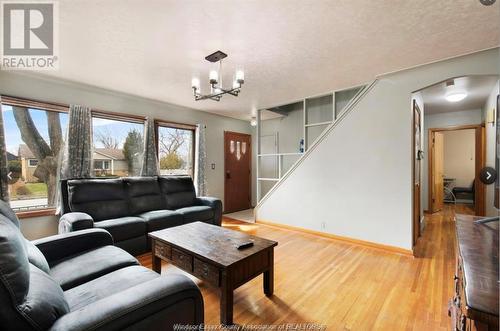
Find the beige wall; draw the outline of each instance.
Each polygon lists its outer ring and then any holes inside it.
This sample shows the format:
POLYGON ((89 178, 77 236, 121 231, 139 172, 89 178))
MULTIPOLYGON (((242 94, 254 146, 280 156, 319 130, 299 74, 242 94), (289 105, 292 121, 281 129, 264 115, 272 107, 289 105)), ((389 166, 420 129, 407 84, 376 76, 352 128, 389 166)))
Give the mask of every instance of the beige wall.
POLYGON ((443 133, 444 137, 444 173, 447 178, 456 178, 455 185, 459 187, 469 187, 474 179, 475 175, 475 130, 472 129, 468 130, 447 131, 443 133))

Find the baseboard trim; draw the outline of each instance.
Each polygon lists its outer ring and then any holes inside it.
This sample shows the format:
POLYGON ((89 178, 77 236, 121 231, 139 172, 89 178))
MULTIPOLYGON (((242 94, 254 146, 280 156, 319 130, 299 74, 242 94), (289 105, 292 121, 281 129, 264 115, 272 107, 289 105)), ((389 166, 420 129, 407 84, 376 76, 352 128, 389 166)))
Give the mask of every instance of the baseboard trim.
POLYGON ((413 257, 413 251, 393 246, 381 244, 363 240, 342 236, 332 234, 304 228, 282 224, 264 220, 257 219, 255 223, 264 225, 271 226, 283 229, 305 233, 318 236, 325 238, 344 242, 373 249, 381 250, 392 253, 413 257))

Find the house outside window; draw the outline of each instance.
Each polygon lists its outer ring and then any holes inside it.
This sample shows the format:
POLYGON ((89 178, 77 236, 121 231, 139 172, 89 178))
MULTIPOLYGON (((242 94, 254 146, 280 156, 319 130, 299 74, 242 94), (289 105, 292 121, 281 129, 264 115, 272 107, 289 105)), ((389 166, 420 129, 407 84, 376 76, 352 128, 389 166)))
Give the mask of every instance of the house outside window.
POLYGON ((103 116, 103 117, 93 116, 93 140, 94 150, 93 157, 95 177, 117 177, 138 176, 140 173, 142 160, 144 121, 130 119, 103 116))
POLYGON ((37 167, 38 165, 38 160, 36 159, 28 159, 28 166, 31 167, 37 167))

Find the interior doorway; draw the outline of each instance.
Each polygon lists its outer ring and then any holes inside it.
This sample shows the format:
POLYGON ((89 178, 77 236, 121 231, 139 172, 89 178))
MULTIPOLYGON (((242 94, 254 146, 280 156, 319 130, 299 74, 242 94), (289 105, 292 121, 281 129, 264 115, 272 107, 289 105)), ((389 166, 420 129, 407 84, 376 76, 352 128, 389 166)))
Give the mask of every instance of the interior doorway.
POLYGON ((245 210, 251 208, 251 156, 252 152, 251 139, 250 135, 241 133, 224 131, 224 151, 225 155, 224 172, 225 180, 224 203, 224 212, 227 213, 245 210))
POLYGON ((443 128, 435 128, 429 129, 428 147, 429 153, 428 165, 429 173, 429 211, 433 213, 443 210, 445 203, 471 203, 476 215, 481 216, 485 215, 485 186, 479 178, 480 172, 485 165, 485 125, 465 125, 443 128))

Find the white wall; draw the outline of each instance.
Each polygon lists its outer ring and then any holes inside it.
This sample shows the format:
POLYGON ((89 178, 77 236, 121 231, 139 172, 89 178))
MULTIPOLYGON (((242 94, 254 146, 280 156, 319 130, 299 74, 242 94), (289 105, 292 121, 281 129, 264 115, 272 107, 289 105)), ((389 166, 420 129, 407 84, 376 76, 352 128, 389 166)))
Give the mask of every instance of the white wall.
POLYGON ((315 147, 311 149, 289 176, 277 185, 272 193, 258 205, 257 219, 310 229, 407 249, 412 249, 411 223, 412 218, 411 137, 411 110, 412 92, 452 77, 474 74, 499 74, 498 62, 499 48, 382 76, 372 89, 354 107, 315 147))
POLYGON ((447 131, 443 132, 444 144, 444 175, 448 178, 454 178, 456 187, 470 187, 475 177, 475 129, 469 129, 467 130, 463 130, 447 131))
MULTIPOLYGON (((495 168, 495 156, 496 136, 495 132, 496 128, 495 123, 486 123, 486 166, 489 166, 495 168)), ((496 109, 496 100, 497 96, 500 92, 499 82, 497 82, 489 97, 483 108, 483 117, 487 120, 487 113, 493 111, 493 117, 496 121, 496 115, 494 109, 496 109)), ((486 185, 486 216, 498 216, 498 211, 494 207, 494 185, 486 185)))
MULTIPOLYGON (((154 118, 181 123, 194 124, 202 123, 206 125, 207 169, 208 194, 224 200, 224 158, 223 135, 224 131, 233 131, 251 134, 255 132, 247 121, 243 121, 208 113, 170 104, 76 83, 63 81, 45 77, 11 72, 1 70, 0 75, 0 94, 51 102, 81 104, 101 110, 154 117, 154 118), (215 170, 210 169, 213 162, 216 166, 215 170)), ((40 236, 52 232, 56 228, 52 225, 44 229, 36 228, 40 236)), ((47 218, 47 224, 53 223, 55 218, 47 218)), ((255 197, 255 187, 252 187, 252 196, 255 197)), ((31 220, 22 222, 28 224, 32 224, 31 220)), ((31 232, 26 225, 23 230, 31 232)), ((256 142, 254 135, 251 139, 256 142)), ((35 237, 36 233, 31 234, 35 237)))
POLYGON ((422 193, 421 197, 422 205, 424 210, 429 210, 428 185, 428 163, 429 159, 428 140, 428 133, 430 128, 442 128, 465 125, 474 125, 482 123, 482 117, 481 110, 477 109, 472 110, 464 110, 455 112, 451 112, 435 114, 426 114, 424 121, 424 164, 422 168, 422 193))

